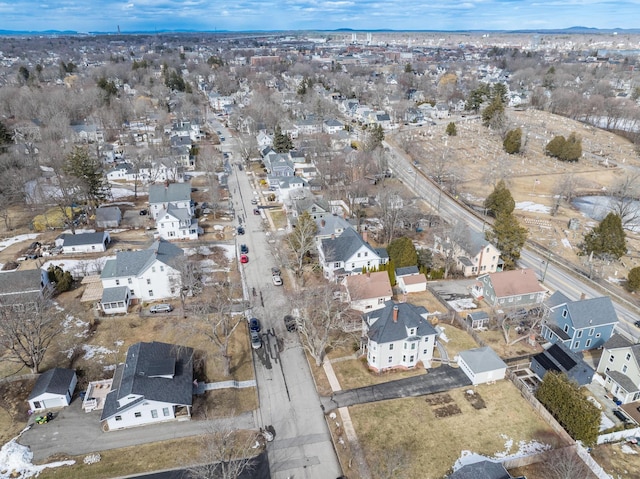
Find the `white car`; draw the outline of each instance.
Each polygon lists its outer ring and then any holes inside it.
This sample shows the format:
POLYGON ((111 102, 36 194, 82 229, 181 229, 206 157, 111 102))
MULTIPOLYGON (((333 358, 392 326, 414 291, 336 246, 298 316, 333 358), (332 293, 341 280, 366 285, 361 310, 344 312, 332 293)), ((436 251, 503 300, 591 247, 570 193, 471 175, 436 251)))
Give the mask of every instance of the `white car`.
POLYGON ((172 305, 167 303, 162 303, 164 304, 159 304, 151 306, 150 311, 150 313, 154 313, 153 314, 161 312, 168 312, 166 313, 173 311, 173 307, 172 305))
POLYGON ((277 286, 282 286, 283 284, 282 278, 278 275, 273 275, 272 278, 273 284, 277 286))

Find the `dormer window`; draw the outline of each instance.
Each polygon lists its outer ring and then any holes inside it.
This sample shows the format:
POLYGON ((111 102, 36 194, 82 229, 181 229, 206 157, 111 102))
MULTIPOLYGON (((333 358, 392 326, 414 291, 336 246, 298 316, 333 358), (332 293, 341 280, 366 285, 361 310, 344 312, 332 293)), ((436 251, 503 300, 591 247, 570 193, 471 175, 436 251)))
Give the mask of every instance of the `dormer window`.
POLYGON ((563 318, 566 318, 568 314, 567 310, 565 310, 567 309, 563 310, 562 315, 563 318))

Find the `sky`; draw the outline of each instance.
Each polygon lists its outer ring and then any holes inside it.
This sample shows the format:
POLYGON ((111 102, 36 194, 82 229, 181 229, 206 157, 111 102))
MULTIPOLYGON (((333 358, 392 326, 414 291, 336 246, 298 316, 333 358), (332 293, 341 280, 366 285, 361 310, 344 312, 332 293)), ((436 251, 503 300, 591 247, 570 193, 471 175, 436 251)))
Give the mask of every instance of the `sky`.
POLYGON ((193 0, 0 0, 0 30, 28 31, 67 30, 82 32, 116 32, 119 25, 121 32, 157 31, 161 30, 232 31, 265 30, 330 30, 344 28, 359 30, 389 29, 398 30, 489 30, 554 29, 578 26, 607 29, 612 28, 640 28, 640 0, 193 0))

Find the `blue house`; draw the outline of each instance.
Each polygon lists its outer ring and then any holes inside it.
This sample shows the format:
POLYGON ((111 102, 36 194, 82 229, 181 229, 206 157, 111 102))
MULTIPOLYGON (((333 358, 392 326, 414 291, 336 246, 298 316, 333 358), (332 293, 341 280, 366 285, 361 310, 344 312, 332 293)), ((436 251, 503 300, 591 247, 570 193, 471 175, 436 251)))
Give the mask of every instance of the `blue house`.
POLYGON ((598 348, 602 346, 612 336, 615 326, 618 321, 617 315, 609 297, 602 297, 572 301, 568 300, 562 293, 557 292, 549 298, 548 303, 554 305, 548 308, 548 316, 543 324, 541 333, 544 338, 552 343, 562 342, 569 350, 576 352, 598 348), (557 298, 563 298, 559 302, 557 298))

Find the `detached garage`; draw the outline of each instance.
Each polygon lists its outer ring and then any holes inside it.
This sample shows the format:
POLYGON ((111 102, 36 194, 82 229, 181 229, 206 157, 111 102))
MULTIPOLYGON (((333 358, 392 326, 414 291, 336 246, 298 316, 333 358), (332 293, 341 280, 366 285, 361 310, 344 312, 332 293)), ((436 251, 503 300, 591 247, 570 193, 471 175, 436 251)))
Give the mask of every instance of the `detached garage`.
POLYGON ((62 368, 54 368, 40 375, 28 399, 29 406, 32 411, 38 411, 46 409, 68 406, 70 402, 77 383, 77 377, 74 370, 62 368))
POLYGON ((474 385, 500 380, 505 378, 507 365, 501 359, 490 347, 482 347, 460 352, 458 356, 458 364, 474 385))

